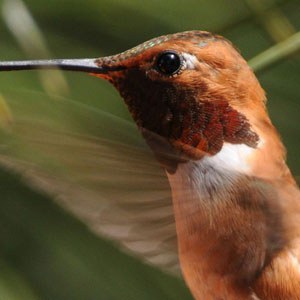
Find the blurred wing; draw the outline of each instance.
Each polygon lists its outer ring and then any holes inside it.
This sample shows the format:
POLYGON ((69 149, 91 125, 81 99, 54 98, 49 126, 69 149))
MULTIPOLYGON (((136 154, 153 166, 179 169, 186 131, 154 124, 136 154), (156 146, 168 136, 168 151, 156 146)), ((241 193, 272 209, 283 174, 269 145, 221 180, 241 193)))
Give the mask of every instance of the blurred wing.
POLYGON ((31 185, 51 195, 57 202, 84 222, 94 233, 111 238, 148 262, 173 273, 179 272, 175 226, 169 185, 164 174, 133 124, 93 108, 62 98, 47 96, 41 93, 21 93, 14 92, 5 95, 1 102, 0 115, 0 165, 21 173, 31 185))

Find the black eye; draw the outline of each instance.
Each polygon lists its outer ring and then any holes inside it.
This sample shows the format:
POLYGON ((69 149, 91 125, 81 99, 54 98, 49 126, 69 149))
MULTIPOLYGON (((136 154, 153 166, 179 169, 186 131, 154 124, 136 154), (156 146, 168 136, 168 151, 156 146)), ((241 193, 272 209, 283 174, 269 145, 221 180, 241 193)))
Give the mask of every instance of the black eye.
POLYGON ((182 66, 182 60, 181 56, 177 53, 172 51, 166 51, 162 53, 161 53, 157 60, 157 70, 166 75, 173 75, 179 72, 182 66))

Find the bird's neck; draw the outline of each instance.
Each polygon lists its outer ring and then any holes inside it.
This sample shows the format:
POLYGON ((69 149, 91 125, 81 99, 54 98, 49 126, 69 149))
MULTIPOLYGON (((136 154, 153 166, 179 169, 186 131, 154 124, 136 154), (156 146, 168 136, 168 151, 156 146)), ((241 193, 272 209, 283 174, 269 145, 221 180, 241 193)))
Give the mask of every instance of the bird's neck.
MULTIPOLYGON (((255 158, 260 159, 267 157, 268 145, 268 137, 255 149, 242 144, 236 145, 225 143, 221 151, 213 156, 208 156, 198 161, 192 161, 180 164, 174 174, 167 174, 171 186, 178 239, 180 259, 184 275, 196 299, 216 299, 217 295, 224 295, 224 299, 255 299, 253 292, 249 287, 273 256, 280 251, 285 241, 280 233, 284 231, 279 217, 280 211, 277 201, 273 201, 276 195, 272 187, 272 180, 268 180, 268 174, 264 171, 258 174, 259 168, 255 158)), ((286 170, 282 170, 282 179, 286 178, 286 170)), ((275 155, 273 163, 276 164, 277 156, 275 155)), ((270 174, 270 179, 274 176, 270 174)))

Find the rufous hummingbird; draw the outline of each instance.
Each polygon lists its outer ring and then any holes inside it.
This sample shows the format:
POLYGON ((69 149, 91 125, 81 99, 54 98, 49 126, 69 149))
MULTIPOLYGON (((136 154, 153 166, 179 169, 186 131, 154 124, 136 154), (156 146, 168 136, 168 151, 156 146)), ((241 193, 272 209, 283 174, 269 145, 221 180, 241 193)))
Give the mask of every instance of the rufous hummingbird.
POLYGON ((244 299, 285 300, 300 300, 300 192, 286 164, 284 147, 277 132, 267 115, 265 94, 252 70, 231 43, 221 36, 202 31, 188 31, 155 38, 120 54, 96 59, 72 59, 0 62, 0 71, 59 68, 65 70, 86 72, 109 81, 116 87, 125 101, 138 127, 166 173, 171 187, 181 269, 185 280, 196 300, 240 300, 244 299))

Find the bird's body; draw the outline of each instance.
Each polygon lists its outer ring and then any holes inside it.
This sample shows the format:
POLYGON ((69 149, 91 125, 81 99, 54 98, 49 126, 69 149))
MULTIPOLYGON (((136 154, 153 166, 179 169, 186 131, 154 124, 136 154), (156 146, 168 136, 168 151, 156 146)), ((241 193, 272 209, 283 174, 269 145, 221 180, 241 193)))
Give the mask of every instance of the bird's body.
POLYGON ((181 263, 181 267, 189 285, 196 299, 299 299, 299 252, 297 255, 297 238, 299 234, 299 205, 293 201, 300 201, 299 193, 296 187, 292 185, 282 188, 282 183, 262 180, 254 175, 246 175, 241 169, 241 173, 236 170, 234 164, 238 161, 231 159, 233 154, 243 156, 243 152, 248 151, 242 147, 225 145, 220 153, 216 154, 219 158, 206 159, 202 162, 191 162, 178 168, 177 173, 168 176, 171 184, 181 263), (294 245, 289 245, 288 236, 294 230, 295 236, 294 245), (276 191, 282 189, 281 193, 276 191))
MULTIPOLYGON (((265 94, 255 76, 245 61, 229 42, 222 37, 199 31, 192 31, 162 37, 152 40, 119 55, 79 62, 77 70, 96 73, 98 77, 109 80, 120 92, 143 135, 165 170, 171 186, 181 268, 185 279, 196 300, 223 300, 261 299, 268 300, 295 300, 300 298, 300 192, 285 162, 285 150, 278 135, 269 118, 265 105, 265 94)), ((0 64, 0 70, 47 67, 47 63, 29 64, 9 65, 0 64)), ((70 62, 62 61, 58 65, 64 69, 76 70, 70 62)))

